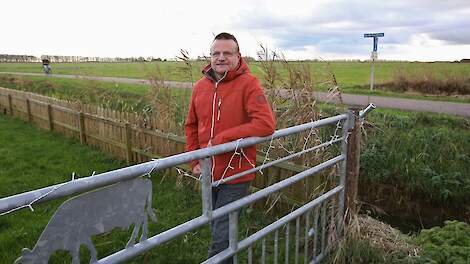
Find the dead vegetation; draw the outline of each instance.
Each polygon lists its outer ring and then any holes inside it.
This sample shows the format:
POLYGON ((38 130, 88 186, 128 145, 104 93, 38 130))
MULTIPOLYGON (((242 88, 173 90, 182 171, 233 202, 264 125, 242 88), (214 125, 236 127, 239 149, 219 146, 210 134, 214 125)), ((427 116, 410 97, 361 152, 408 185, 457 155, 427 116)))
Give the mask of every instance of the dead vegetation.
MULTIPOLYGON (((259 66, 263 76, 262 83, 271 106, 276 115, 277 121, 277 129, 285 128, 321 119, 325 115, 319 106, 314 93, 320 85, 327 86, 331 92, 332 96, 340 96, 339 88, 332 70, 322 71, 330 73, 325 76, 314 75, 310 65, 306 63, 297 63, 287 60, 282 53, 271 51, 261 45, 258 54, 259 66), (288 74, 280 74, 281 69, 288 74)), ((277 157, 285 156, 287 154, 297 152, 322 143, 328 140, 326 135, 318 129, 311 130, 277 140, 277 145, 270 154, 277 157)), ((315 164, 327 157, 318 152, 313 155, 307 155, 295 160, 297 164, 305 166, 315 164)), ((329 133, 339 132, 334 130, 328 130, 329 133)), ((329 69, 329 64, 323 65, 329 69)))
POLYGON ((400 231, 387 224, 366 215, 354 215, 349 217, 348 225, 345 229, 343 239, 338 243, 338 248, 330 257, 330 261, 335 264, 358 263, 390 263, 400 260, 400 263, 414 263, 413 259, 420 257, 421 248, 413 243, 410 237, 401 233, 400 231))
POLYGON ((400 70, 394 73, 392 81, 382 84, 377 85, 378 88, 396 92, 404 92, 419 93, 429 95, 459 96, 459 95, 468 96, 470 95, 470 77, 467 75, 456 75, 449 72, 445 72, 437 74, 433 71, 426 71, 414 73, 411 73, 404 70, 400 70))

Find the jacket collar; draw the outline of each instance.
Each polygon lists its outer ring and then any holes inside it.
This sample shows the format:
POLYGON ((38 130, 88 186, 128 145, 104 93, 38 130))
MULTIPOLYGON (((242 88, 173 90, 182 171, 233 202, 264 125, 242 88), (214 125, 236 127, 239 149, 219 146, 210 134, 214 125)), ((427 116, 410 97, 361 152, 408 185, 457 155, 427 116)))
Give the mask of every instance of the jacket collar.
MULTIPOLYGON (((232 80, 236 78, 240 75, 245 73, 249 73, 250 71, 246 63, 242 57, 237 67, 233 70, 228 71, 226 75, 222 80, 222 82, 232 80)), ((214 71, 211 67, 210 62, 202 71, 203 75, 207 78, 213 82, 216 82, 217 79, 214 71)))

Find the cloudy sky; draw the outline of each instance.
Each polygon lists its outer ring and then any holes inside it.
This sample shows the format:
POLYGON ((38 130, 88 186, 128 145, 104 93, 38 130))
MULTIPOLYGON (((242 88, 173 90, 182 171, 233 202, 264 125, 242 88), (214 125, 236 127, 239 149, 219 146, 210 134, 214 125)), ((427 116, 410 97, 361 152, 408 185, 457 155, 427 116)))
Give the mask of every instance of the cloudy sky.
POLYGON ((233 33, 239 41, 243 54, 255 57, 260 43, 292 59, 368 59, 372 48, 372 39, 362 38, 365 32, 385 32, 385 37, 379 39, 379 58, 391 60, 417 60, 422 61, 445 60, 458 60, 470 57, 470 0, 391 0, 387 1, 373 0, 291 0, 287 1, 263 0, 212 1, 204 0, 181 1, 175 0, 111 0, 17 0, 0 2, 0 21, 1 29, 0 54, 28 54, 38 56, 44 54, 113 57, 147 56, 173 58, 178 55, 180 49, 188 50, 191 56, 207 55, 214 34, 224 31, 233 33))

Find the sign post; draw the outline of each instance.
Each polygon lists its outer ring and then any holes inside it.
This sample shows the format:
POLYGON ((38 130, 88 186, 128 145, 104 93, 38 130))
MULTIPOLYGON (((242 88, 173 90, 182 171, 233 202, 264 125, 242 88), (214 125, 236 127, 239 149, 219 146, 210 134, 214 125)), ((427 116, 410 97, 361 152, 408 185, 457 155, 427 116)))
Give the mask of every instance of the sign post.
POLYGON ((374 80, 374 63, 376 59, 377 61, 378 55, 377 50, 378 42, 378 38, 380 37, 384 37, 384 33, 365 33, 364 36, 364 38, 368 38, 369 37, 373 38, 373 50, 371 54, 371 67, 370 86, 370 90, 373 90, 374 80))

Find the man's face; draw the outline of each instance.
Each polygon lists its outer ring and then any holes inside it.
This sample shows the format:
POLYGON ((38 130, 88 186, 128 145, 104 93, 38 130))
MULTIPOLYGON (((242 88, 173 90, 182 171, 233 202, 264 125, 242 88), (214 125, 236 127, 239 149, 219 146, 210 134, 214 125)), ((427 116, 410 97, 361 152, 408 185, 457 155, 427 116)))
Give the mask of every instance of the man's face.
POLYGON ((232 70, 236 68, 239 62, 240 58, 240 54, 238 51, 236 42, 232 40, 216 39, 213 43, 211 47, 211 67, 217 74, 222 75, 227 71, 232 70))

